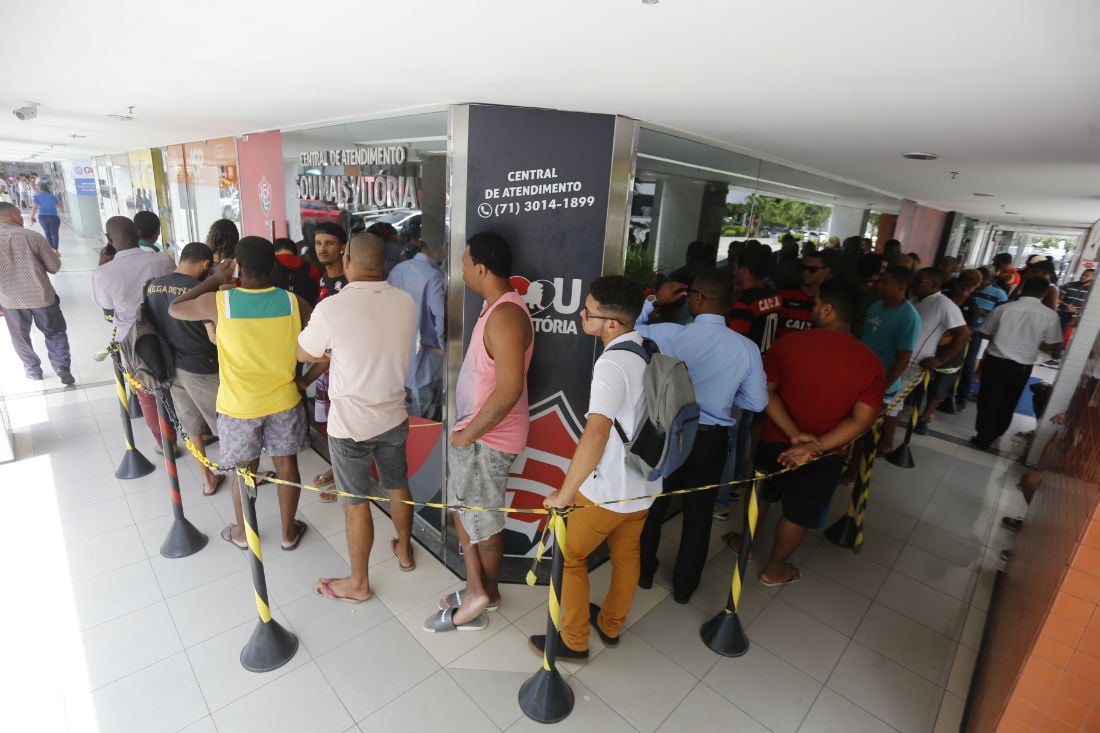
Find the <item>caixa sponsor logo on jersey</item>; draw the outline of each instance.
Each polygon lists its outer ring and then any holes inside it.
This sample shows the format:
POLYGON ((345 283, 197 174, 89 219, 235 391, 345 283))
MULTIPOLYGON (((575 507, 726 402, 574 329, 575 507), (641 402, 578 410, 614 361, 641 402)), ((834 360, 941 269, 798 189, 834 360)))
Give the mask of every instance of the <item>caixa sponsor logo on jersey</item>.
POLYGON ((517 292, 522 296, 532 318, 536 333, 578 334, 577 321, 572 316, 578 312, 582 303, 583 293, 583 285, 580 279, 553 278, 531 281, 522 276, 512 276, 509 280, 517 292))

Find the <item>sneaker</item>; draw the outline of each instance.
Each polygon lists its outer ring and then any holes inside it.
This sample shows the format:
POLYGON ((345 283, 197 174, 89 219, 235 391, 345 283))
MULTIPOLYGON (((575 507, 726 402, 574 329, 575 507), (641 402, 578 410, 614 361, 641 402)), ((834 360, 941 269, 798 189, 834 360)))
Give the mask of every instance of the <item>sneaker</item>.
POLYGON ((29 371, 25 372, 27 379, 34 381, 42 381, 44 377, 43 376, 42 372, 36 372, 29 371))
POLYGON ((1042 367, 1043 366, 1056 369, 1060 367, 1060 359, 1051 359, 1042 363, 1042 367))
POLYGON ((95 353, 92 357, 94 361, 98 362, 102 362, 106 360, 109 354, 108 350, 104 349, 95 353))
POLYGON ((619 643, 619 636, 612 637, 608 635, 599 627, 598 620, 598 616, 601 610, 600 606, 594 603, 589 603, 590 617, 590 622, 592 626, 597 632, 604 645, 611 648, 616 647, 619 643))
POLYGON ((1012 531, 1018 531, 1022 528, 1023 517, 1002 517, 1001 522, 1002 526, 1012 531))
POLYGON ((728 521, 731 516, 731 510, 729 507, 719 508, 716 507, 713 511, 712 516, 714 521, 728 521))
POLYGON ((75 385, 75 379, 70 370, 66 368, 57 369, 57 374, 63 384, 70 386, 75 385))
POLYGON ((1013 555, 1013 551, 1010 549, 1003 549, 998 552, 998 556, 1003 560, 1007 562, 1011 559, 1013 555))
POLYGON ((964 411, 969 401, 964 398, 955 398, 955 406, 956 414, 964 411))
MULTIPOLYGON (((586 662, 589 656, 589 652, 587 649, 578 651, 569 648, 561 638, 559 632, 555 660, 557 661, 574 663, 578 664, 586 662)), ((534 635, 529 637, 529 648, 534 652, 540 656, 544 655, 547 639, 546 635, 534 635)))

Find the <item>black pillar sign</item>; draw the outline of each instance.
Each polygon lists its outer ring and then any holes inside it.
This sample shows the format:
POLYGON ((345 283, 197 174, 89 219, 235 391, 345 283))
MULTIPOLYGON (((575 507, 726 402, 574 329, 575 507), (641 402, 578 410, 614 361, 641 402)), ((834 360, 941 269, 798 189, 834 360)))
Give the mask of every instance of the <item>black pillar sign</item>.
MULTIPOLYGON (((534 352, 528 378, 531 424, 527 448, 516 460, 509 479, 506 501, 516 507, 541 507, 543 497, 560 486, 583 426, 581 419, 587 409, 596 339, 582 333, 580 316, 589 283, 602 273, 615 128, 615 116, 533 109, 474 105, 469 108, 466 220, 466 238, 482 231, 494 231, 508 239, 513 251, 513 285, 523 297, 535 326, 534 352)), ((506 554, 527 556, 533 550, 546 517, 541 515, 509 515, 505 529, 506 554)), ((464 307, 464 352, 483 301, 467 292, 464 307)))

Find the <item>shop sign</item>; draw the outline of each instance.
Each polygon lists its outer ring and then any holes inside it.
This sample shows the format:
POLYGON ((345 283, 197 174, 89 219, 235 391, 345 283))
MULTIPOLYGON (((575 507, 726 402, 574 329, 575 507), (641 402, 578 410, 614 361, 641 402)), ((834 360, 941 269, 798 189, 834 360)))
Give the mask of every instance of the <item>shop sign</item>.
POLYGON ((377 146, 371 147, 304 152, 299 155, 299 163, 303 166, 315 168, 337 166, 383 169, 369 173, 361 170, 355 175, 330 175, 306 173, 295 176, 299 200, 316 200, 344 206, 356 211, 378 208, 390 209, 397 208, 419 209, 419 185, 415 176, 392 175, 386 168, 404 165, 408 158, 407 148, 403 146, 377 146))

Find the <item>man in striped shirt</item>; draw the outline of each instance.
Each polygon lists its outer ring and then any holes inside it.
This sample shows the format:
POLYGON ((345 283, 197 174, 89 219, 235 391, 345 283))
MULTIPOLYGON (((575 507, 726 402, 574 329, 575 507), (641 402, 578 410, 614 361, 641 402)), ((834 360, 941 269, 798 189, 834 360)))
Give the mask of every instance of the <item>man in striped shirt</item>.
POLYGON ((14 349, 23 363, 26 376, 32 380, 43 380, 41 361, 29 339, 32 321, 45 337, 49 361, 64 385, 76 383, 70 369, 71 364, 66 322, 60 307, 60 301, 47 275, 58 272, 61 263, 59 255, 41 234, 25 228, 22 213, 14 204, 3 202, 0 206, 0 303, 14 349))

